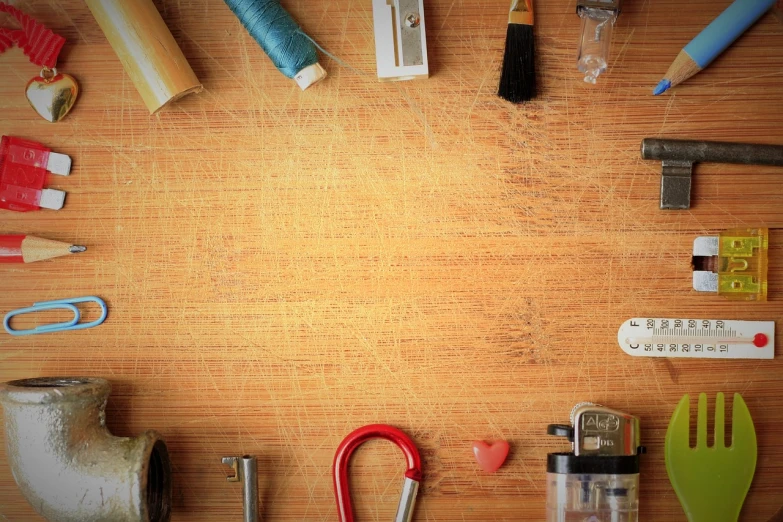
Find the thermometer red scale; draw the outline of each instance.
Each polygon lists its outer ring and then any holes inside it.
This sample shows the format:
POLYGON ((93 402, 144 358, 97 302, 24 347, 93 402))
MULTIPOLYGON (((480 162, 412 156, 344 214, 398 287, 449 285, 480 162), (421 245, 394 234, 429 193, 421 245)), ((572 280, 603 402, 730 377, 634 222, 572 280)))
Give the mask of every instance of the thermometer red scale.
POLYGON ((623 323, 618 332, 618 341, 622 349, 629 355, 647 357, 666 357, 736 359, 774 359, 775 321, 750 321, 691 319, 645 318, 634 318, 623 323))

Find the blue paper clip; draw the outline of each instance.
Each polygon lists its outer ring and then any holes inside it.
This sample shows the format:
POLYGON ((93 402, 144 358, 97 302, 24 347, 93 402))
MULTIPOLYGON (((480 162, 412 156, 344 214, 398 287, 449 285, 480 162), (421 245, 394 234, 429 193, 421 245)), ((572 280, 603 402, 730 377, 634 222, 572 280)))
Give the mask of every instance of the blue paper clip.
POLYGON ((30 307, 18 309, 10 312, 4 318, 3 326, 8 333, 15 336, 21 336, 84 329, 95 327, 103 323, 108 314, 107 306, 103 300, 95 296, 85 297, 39 302, 30 307), (59 309, 68 310, 73 313, 74 317, 69 321, 38 326, 34 328, 25 330, 15 330, 10 327, 10 322, 12 318, 19 315, 53 309, 59 309), (74 304, 94 301, 101 309, 101 316, 94 321, 86 323, 80 323, 81 315, 79 310, 74 304))

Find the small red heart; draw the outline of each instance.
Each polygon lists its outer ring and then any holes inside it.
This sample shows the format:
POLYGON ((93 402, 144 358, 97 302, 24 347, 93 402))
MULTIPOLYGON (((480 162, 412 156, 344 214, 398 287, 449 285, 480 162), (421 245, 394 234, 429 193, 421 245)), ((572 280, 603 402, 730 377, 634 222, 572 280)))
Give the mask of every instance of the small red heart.
POLYGON ((509 445, 507 441, 497 441, 490 445, 482 441, 473 441, 473 453, 480 468, 489 473, 493 473, 501 467, 507 458, 509 451, 509 445))

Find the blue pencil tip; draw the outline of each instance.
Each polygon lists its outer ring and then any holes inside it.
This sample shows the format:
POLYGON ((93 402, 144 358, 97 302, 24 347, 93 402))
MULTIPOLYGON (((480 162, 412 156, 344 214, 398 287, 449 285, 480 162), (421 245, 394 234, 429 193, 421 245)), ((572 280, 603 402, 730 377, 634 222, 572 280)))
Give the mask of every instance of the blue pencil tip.
POLYGON ((662 79, 655 88, 653 92, 654 95, 659 95, 663 93, 668 90, 671 86, 671 82, 666 79, 662 79))

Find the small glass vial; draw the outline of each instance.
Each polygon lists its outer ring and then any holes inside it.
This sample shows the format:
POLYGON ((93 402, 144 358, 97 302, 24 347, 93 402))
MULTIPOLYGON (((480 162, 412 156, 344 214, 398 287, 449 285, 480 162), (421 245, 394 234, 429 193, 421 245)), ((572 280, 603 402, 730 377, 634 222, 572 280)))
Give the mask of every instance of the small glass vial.
POLYGON ((567 437, 572 443, 572 451, 564 453, 549 453, 547 461, 547 522, 638 522, 639 456, 646 451, 640 444, 639 418, 590 403, 577 404, 572 413, 572 425, 549 425, 548 434, 567 437))
POLYGON ((585 74, 584 82, 595 84, 598 76, 607 69, 608 65, 613 26, 620 12, 620 0, 580 0, 577 5, 577 13, 582 20, 581 34, 577 57, 577 68, 585 74))

